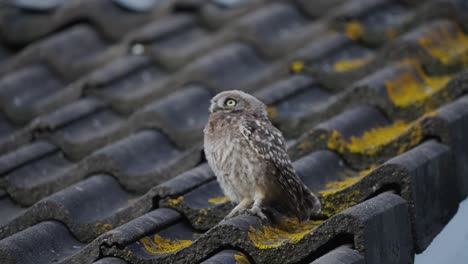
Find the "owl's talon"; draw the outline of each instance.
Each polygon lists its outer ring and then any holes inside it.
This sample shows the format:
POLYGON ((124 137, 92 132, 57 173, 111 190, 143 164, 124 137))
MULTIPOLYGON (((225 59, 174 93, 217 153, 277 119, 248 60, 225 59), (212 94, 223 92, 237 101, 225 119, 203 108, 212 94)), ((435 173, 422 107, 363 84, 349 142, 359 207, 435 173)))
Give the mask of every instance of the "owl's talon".
POLYGON ((251 211, 250 210, 244 209, 237 209, 239 210, 234 210, 229 213, 223 220, 227 220, 235 217, 240 215, 247 214, 251 211))
POLYGON ((253 206, 250 210, 248 210, 250 213, 258 217, 263 221, 268 221, 269 218, 266 216, 261 207, 257 206, 253 206))

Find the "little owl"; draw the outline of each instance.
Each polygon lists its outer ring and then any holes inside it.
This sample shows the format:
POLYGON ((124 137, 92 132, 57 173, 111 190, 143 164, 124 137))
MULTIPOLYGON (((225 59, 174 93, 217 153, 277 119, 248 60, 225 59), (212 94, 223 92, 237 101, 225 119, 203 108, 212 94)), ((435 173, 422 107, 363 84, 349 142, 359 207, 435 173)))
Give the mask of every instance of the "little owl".
POLYGON ((269 208, 275 208, 301 221, 309 219, 312 214, 318 214, 321 209, 320 201, 301 181, 292 166, 291 161, 286 151, 286 143, 280 131, 272 125, 267 116, 265 104, 249 94, 235 90, 220 93, 211 100, 209 120, 204 130, 204 149, 208 162, 225 194, 238 205, 225 218, 230 218, 240 211, 246 209, 263 219, 267 218, 262 209, 269 208))

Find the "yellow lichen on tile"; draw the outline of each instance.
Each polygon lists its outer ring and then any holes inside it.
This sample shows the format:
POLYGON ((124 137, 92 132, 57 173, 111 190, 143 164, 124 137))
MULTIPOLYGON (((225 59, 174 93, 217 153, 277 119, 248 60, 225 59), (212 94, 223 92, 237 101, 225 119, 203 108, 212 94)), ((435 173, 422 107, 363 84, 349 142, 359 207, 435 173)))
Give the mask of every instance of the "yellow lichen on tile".
POLYGON ((419 38, 418 41, 425 51, 431 55, 431 56, 436 58, 444 64, 449 65, 460 62, 464 65, 468 65, 468 35, 464 34, 462 29, 458 25, 454 25, 455 30, 450 30, 453 28, 441 26, 435 28, 429 33, 424 36, 419 38))
POLYGON ((387 126, 377 127, 365 132, 362 136, 358 137, 353 136, 350 138, 350 142, 346 144, 346 148, 353 153, 361 153, 370 155, 374 154, 378 151, 379 147, 383 146, 394 140, 397 136, 401 135, 407 131, 412 126, 407 123, 398 119, 397 121, 387 126))
POLYGON ((361 197, 361 191, 357 188, 349 188, 357 182, 366 176, 372 171, 374 170, 376 166, 372 164, 368 169, 362 170, 357 173, 353 176, 344 177, 342 180, 328 182, 323 190, 319 191, 320 196, 321 198, 322 210, 321 214, 326 217, 330 217, 350 207, 356 205, 360 201, 361 197), (348 188, 345 192, 344 190, 348 188))
POLYGON ((328 140, 327 141, 327 147, 330 149, 335 150, 341 153, 344 152, 345 148, 345 142, 341 135, 337 130, 333 130, 328 140))
POLYGON ((385 33, 386 33, 386 37, 390 39, 392 39, 396 37, 396 35, 397 37, 399 33, 397 29, 390 27, 392 28, 388 28, 385 33))
POLYGON ((266 110, 267 110, 268 115, 270 119, 274 119, 278 116, 278 112, 275 106, 269 105, 266 110))
POLYGON ((345 59, 336 61, 333 66, 334 70, 338 72, 343 72, 358 68, 366 64, 370 61, 371 57, 369 56, 365 56, 365 57, 349 59, 345 59))
POLYGON ((340 180, 332 181, 327 182, 324 189, 319 191, 319 193, 323 196, 334 194, 354 184, 374 170, 376 167, 375 165, 371 165, 368 169, 362 170, 352 176, 348 176, 344 177, 340 180))
POLYGON ((206 217, 208 215, 209 211, 209 209, 205 208, 203 208, 198 211, 199 212, 198 215, 199 215, 196 220, 197 223, 200 224, 204 221, 204 217, 206 217))
POLYGON ((301 140, 301 142, 297 145, 298 149, 302 151, 306 151, 310 149, 314 145, 307 139, 303 139, 305 140, 301 140))
POLYGON ((345 34, 350 38, 355 40, 361 38, 365 31, 364 27, 360 22, 356 21, 350 21, 352 22, 348 22, 345 27, 345 34))
POLYGON ((227 202, 229 201, 229 197, 225 196, 221 196, 219 197, 215 197, 208 199, 208 202, 213 204, 217 204, 227 202))
POLYGON ((324 190, 319 191, 319 193, 325 196, 326 195, 334 194, 335 193, 348 187, 352 185, 364 177, 365 176, 358 175, 356 176, 350 177, 346 177, 341 180, 327 182, 324 190))
POLYGON ((244 254, 240 253, 236 253, 235 255, 234 253, 234 257, 236 261, 236 264, 250 264, 250 262, 244 254))
POLYGON ((352 136, 349 140, 345 140, 341 134, 338 131, 334 130, 327 141, 327 147, 332 150, 342 153, 346 152, 363 154, 368 155, 374 155, 384 146, 392 141, 399 136, 403 135, 404 133, 411 132, 411 145, 417 144, 416 141, 419 143, 422 137, 422 130, 420 134, 414 134, 414 130, 411 130, 413 124, 400 120, 398 120, 389 125, 375 128, 366 131, 361 137, 352 136))
POLYGON ((178 250, 191 244, 192 244, 192 240, 175 240, 164 238, 159 235, 154 235, 152 239, 148 237, 143 238, 139 240, 140 242, 144 247, 147 251, 153 254, 161 254, 170 253, 178 250))
POLYGON ((173 205, 177 205, 181 203, 184 199, 184 196, 180 196, 176 198, 170 198, 167 200, 169 204, 173 205))
POLYGON ((98 230, 97 231, 98 234, 102 234, 107 232, 113 229, 114 228, 112 224, 108 223, 105 223, 97 222, 96 221, 95 226, 100 229, 98 230))
POLYGON ((353 189, 343 193, 338 192, 338 190, 334 191, 328 191, 320 192, 322 196, 321 197, 322 210, 321 214, 327 217, 330 217, 350 207, 355 205, 359 202, 359 198, 361 195, 359 189, 353 189))
POLYGON ((406 71, 392 78, 385 81, 385 85, 388 96, 395 106, 401 107, 405 107, 423 102, 436 92, 443 88, 447 84, 451 77, 448 75, 444 76, 430 77, 425 73, 420 64, 414 61, 406 61, 401 63, 404 65, 407 64, 414 68, 416 71, 406 71))
POLYGON ((251 226, 249 231, 248 236, 257 248, 262 249, 266 249, 277 248, 287 243, 291 243, 295 244, 302 240, 305 235, 309 233, 317 226, 324 221, 309 221, 300 223, 294 219, 289 219, 276 226, 267 225, 257 228, 251 226))
POLYGON ((302 72, 305 67, 305 65, 304 61, 298 60, 297 60, 290 63, 290 70, 294 73, 298 73, 302 72))
POLYGON ((413 128, 410 133, 410 141, 405 143, 402 143, 399 147, 398 154, 402 154, 403 153, 412 147, 420 143, 423 137, 423 129, 421 124, 419 123, 417 123, 413 128))

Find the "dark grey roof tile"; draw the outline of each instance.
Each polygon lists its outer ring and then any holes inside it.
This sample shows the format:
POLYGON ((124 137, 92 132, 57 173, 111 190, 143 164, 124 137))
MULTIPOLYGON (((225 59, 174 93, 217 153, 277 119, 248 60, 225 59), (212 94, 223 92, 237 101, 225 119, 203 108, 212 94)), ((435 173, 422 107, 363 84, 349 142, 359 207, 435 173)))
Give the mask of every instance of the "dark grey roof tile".
POLYGON ((157 127, 163 131, 177 144, 183 147, 189 147, 202 142, 202 131, 208 119, 209 112, 208 110, 212 94, 204 88, 193 85, 181 89, 173 93, 166 97, 146 106, 133 115, 134 123, 147 127, 153 126, 157 127))
POLYGON ((71 123, 75 122, 91 114, 96 111, 98 111, 106 106, 106 103, 96 98, 90 97, 85 97, 87 98, 80 99, 46 115, 41 116, 36 120, 34 125, 36 133, 42 133, 53 132, 61 128, 66 126, 71 123))
POLYGON ((242 253, 238 251, 234 250, 224 250, 222 251, 217 253, 213 256, 206 260, 200 263, 203 264, 234 264, 238 263, 247 264, 251 263, 248 257, 242 253))
POLYGON ((123 190, 116 180, 110 176, 106 175, 94 175, 80 182, 70 186, 40 201, 29 208, 20 215, 16 212, 12 211, 12 216, 10 216, 10 221, 3 223, 0 229, 0 236, 3 238, 13 234, 23 229, 45 220, 52 219, 65 223, 78 240, 88 242, 100 235, 148 211, 152 204, 139 202, 138 197, 123 190), (107 195, 101 195, 104 191, 107 195))
POLYGON ((361 241, 355 241, 356 250, 363 253, 362 249, 366 248, 364 255, 366 262, 375 263, 400 263, 411 262, 413 258, 413 246, 411 232, 410 222, 408 218, 408 207, 406 201, 396 195, 389 193, 384 193, 355 206, 347 209, 341 214, 356 217, 364 229, 364 235, 361 241), (385 227, 387 232, 383 233, 379 231, 380 227, 385 227), (395 253, 393 245, 398 245, 395 253))
POLYGON ((91 70, 103 64, 107 61, 123 52, 123 50, 117 46, 108 50, 109 42, 87 24, 78 24, 49 37, 43 39, 28 46, 6 63, 1 65, 0 74, 4 75, 8 73, 19 69, 31 64, 45 64, 52 71, 65 81, 70 82, 75 80, 91 70), (75 45, 78 41, 82 45, 75 45))
MULTIPOLYGON (((12 126, 10 126, 9 122, 5 122, 5 133, 11 132, 4 136, 0 141, 0 153, 4 153, 15 150, 19 147, 32 141, 34 139, 41 139, 45 138, 50 139, 50 134, 69 124, 70 124, 88 115, 94 111, 97 111, 105 106, 103 102, 94 98, 85 98, 64 106, 46 115, 41 116, 35 119, 23 128, 14 130, 12 126)), ((35 109, 30 113, 33 115, 38 115, 42 112, 35 109)), ((53 143, 57 143, 57 140, 52 139, 53 143)))
POLYGON ((161 1, 155 0, 139 0, 135 1, 123 0, 113 0, 114 2, 130 11, 137 12, 142 12, 149 11, 154 8, 159 4, 161 3, 161 1))
MULTIPOLYGON (((46 221, 32 227, 3 240, 0 241, 0 257, 7 263, 46 263, 55 262, 62 263, 73 258, 73 255, 82 249, 86 245, 75 240, 63 224, 52 221, 46 221)), ((93 261, 88 257, 87 262, 93 261)))
MULTIPOLYGON (((106 38, 113 40, 119 40, 128 32, 149 21, 166 15, 170 10, 174 1, 163 1, 155 6, 148 8, 146 12, 137 12, 126 9, 110 0, 99 0, 90 2, 84 1, 64 1, 62 4, 47 12, 30 11, 11 6, 3 8, 0 17, 2 24, 0 30, 8 43, 15 45, 24 45, 48 35, 57 30, 83 21, 89 21, 97 27, 106 38)), ((28 1, 30 6, 40 6, 34 1, 28 1)), ((41 5, 47 2, 41 1, 41 5)))
POLYGON ((167 226, 149 234, 135 242, 128 245, 124 250, 131 253, 130 255, 139 257, 140 258, 156 258, 169 255, 174 252, 190 245, 196 238, 197 234, 189 225, 182 221, 177 222, 177 223, 167 226))
POLYGON ((347 41, 349 42, 343 46, 341 46, 339 50, 333 52, 333 54, 325 57, 311 64, 310 70, 311 74, 315 77, 327 87, 334 90, 342 90, 348 87, 349 84, 365 76, 374 70, 379 63, 375 58, 375 53, 371 50, 356 43, 347 41))
POLYGON ((93 264, 126 264, 128 263, 123 260, 118 258, 112 257, 105 257, 107 258, 103 258, 97 261, 93 262, 93 264))
POLYGON ((316 83, 314 79, 310 77, 305 75, 297 74, 298 75, 293 75, 262 88, 255 92, 254 94, 256 97, 267 105, 272 105, 287 99, 288 97, 293 96, 297 93, 303 90, 307 87, 316 83))
POLYGON ((165 38, 160 38, 155 41, 151 48, 156 51, 157 50, 165 50, 170 52, 176 50, 181 50, 189 44, 187 43, 194 43, 199 39, 204 38, 208 35, 208 31, 199 26, 197 26, 193 20, 182 28, 178 28, 178 30, 172 34, 168 34, 165 38))
POLYGON ((155 32, 150 32, 153 34, 142 37, 138 42, 145 44, 145 52, 154 57, 169 69, 176 69, 181 67, 191 59, 203 43, 210 38, 210 31, 206 29, 195 21, 192 17, 182 17, 180 22, 171 20, 169 24, 169 29, 166 24, 156 23, 150 24, 155 32))
POLYGON ((158 131, 154 130, 143 130, 118 141, 99 150, 93 154, 84 162, 98 171, 106 171, 117 177, 123 184, 128 189, 141 192, 146 191, 151 187, 157 184, 161 183, 194 166, 200 161, 200 157, 201 151, 192 149, 186 150, 180 149, 176 147, 162 134, 158 131), (140 153, 146 153, 142 157, 140 153))
POLYGON ((2 33, 2 38, 4 42, 15 45, 25 45, 31 41, 50 32, 49 25, 50 21, 48 12, 29 12, 13 6, 2 6, 0 13, 0 30, 2 33), (32 26, 32 25, 36 25, 36 31, 24 29, 32 26), (29 14, 33 15, 27 18, 29 14))
POLYGON ((296 52, 292 55, 293 61, 290 67, 293 72, 306 72, 310 74, 326 87, 334 91, 341 91, 348 87, 350 83, 354 82, 370 73, 383 64, 384 62, 376 56, 375 51, 364 46, 353 40, 344 34, 330 32, 325 34, 320 38, 311 42, 307 45, 296 52), (305 63, 305 66, 295 70, 295 63, 305 63))
POLYGON ((235 42, 218 49, 196 60, 188 66, 186 75, 182 77, 196 83, 200 83, 215 91, 220 91, 233 89, 250 90, 258 89, 258 86, 266 84, 287 74, 286 68, 275 64, 270 64, 256 52, 255 48, 243 43, 235 42))
POLYGON ((30 161, 24 164, 19 163, 17 168, 10 168, 10 170, 0 178, 0 185, 5 188, 12 197, 22 205, 30 205, 45 195, 44 191, 50 193, 50 186, 47 188, 40 188, 39 186, 52 182, 59 185, 66 184, 66 182, 58 179, 62 179, 64 174, 68 173, 72 169, 74 164, 65 157, 62 152, 56 149, 52 150, 51 147, 46 147, 44 152, 41 143, 37 143, 21 149, 20 152, 11 155, 20 155, 25 159, 23 162, 30 161), (27 154, 22 154, 27 150, 32 148, 37 157, 33 158, 27 154))
POLYGON ((337 102, 337 97, 326 90, 314 80, 310 79, 306 82, 302 82, 303 76, 296 80, 294 76, 290 78, 273 84, 264 88, 261 92, 277 98, 275 102, 269 103, 267 110, 272 121, 288 136, 297 137, 305 131, 311 128, 319 122, 337 113, 337 111, 333 111, 330 106, 337 102), (280 89, 284 87, 286 89, 280 89))
POLYGON ((48 42, 44 43, 44 48, 48 54, 48 60, 55 66, 54 69, 62 74, 62 75, 71 79, 73 77, 70 71, 73 72, 74 67, 78 73, 78 74, 87 70, 87 62, 91 61, 95 56, 106 48, 106 41, 93 29, 85 25, 78 25, 71 28, 62 34, 55 35, 55 37, 50 39, 48 42), (80 45, 73 45, 79 41, 80 45))
POLYGON ((432 134, 429 128, 421 120, 413 124, 405 122, 401 120, 388 120, 385 115, 376 109, 369 106, 360 106, 347 111, 319 125, 299 138, 290 149, 289 151, 293 158, 297 158, 307 153, 306 149, 311 150, 315 150, 325 148, 339 152, 352 167, 360 169, 364 169, 373 164, 378 164, 416 145, 421 142, 425 135, 432 134), (379 135, 385 135, 385 140, 379 139, 379 135))
POLYGON ((114 40, 118 40, 125 36, 129 32, 150 21, 157 18, 163 17, 169 13, 174 2, 173 0, 165 1, 159 1, 157 5, 150 7, 144 12, 137 12, 124 8, 110 0, 97 0, 99 1, 85 2, 78 2, 59 13, 60 19, 62 21, 79 21, 84 19, 92 21, 97 24, 100 31, 108 38, 114 40))
POLYGON ((2 114, 0 114, 0 139, 4 139, 8 137, 9 135, 13 134, 16 130, 16 126, 2 114))
POLYGON ((35 143, 21 147, 16 150, 6 154, 0 157, 0 174, 2 175, 11 171, 28 163, 38 159, 56 151, 57 147, 49 142, 43 141, 36 141, 35 143))
POLYGON ((318 192, 326 189, 326 184, 330 182, 342 181, 343 180, 350 177, 355 176, 355 171, 351 170, 336 153, 326 150, 316 151, 297 160, 293 164, 298 175, 308 188, 314 192, 318 192))
POLYGON ((56 93, 64 87, 64 82, 49 70, 48 68, 41 65, 35 65, 33 66, 29 66, 2 78, 0 82, 0 102, 1 100, 3 110, 10 119, 18 123, 23 124, 31 120, 35 115, 35 110, 34 108, 40 101, 45 99, 52 94, 56 93), (41 83, 40 87, 37 86, 41 83))
POLYGON ((255 10, 265 5, 268 2, 264 0, 257 0, 249 1, 237 0, 229 1, 234 3, 238 2, 238 4, 227 6, 220 5, 214 1, 203 1, 199 9, 199 13, 200 19, 210 27, 216 29, 221 27, 227 24, 233 20, 239 17, 255 10))
POLYGON ((110 110, 104 109, 83 117, 79 120, 68 124, 62 128, 58 129, 50 135, 52 141, 60 147, 70 158, 77 159, 83 158, 95 150, 106 145, 107 144, 130 133, 130 128, 125 128, 124 126, 125 118, 117 114, 110 110))
POLYGON ((145 54, 149 55, 166 69, 172 71, 179 69, 195 58, 204 54, 230 40, 232 40, 235 33, 230 30, 219 32, 212 31, 197 21, 195 17, 183 14, 179 15, 177 14, 148 24, 140 30, 128 37, 135 47, 140 46, 145 54))
POLYGON ((461 70, 466 64, 463 58, 466 56, 466 40, 467 36, 462 30, 460 26, 451 20, 441 19, 423 24, 409 32, 405 34, 400 38, 386 46, 381 53, 389 59, 407 58, 407 57, 419 59, 424 66, 426 71, 430 74, 437 75, 451 73, 461 70))
POLYGON ((328 252, 328 253, 312 262, 309 264, 331 264, 329 263, 338 264, 364 264, 365 260, 362 254, 348 246, 341 246, 328 252))
POLYGON ((229 202, 229 200, 223 193, 217 181, 211 181, 211 182, 204 184, 185 194, 175 197, 167 197, 160 202, 160 206, 165 207, 170 207, 182 212, 188 219, 193 227, 199 230, 207 230, 215 225, 222 220, 229 211, 233 208, 233 204, 229 202))
POLYGON ((406 172, 407 176, 408 186, 401 185, 401 194, 405 199, 409 201, 411 219, 413 224, 412 229, 414 233, 413 238, 416 252, 422 252, 430 243, 457 211, 460 195, 453 187, 457 185, 457 176, 453 156, 450 148, 433 140, 430 140, 411 150, 387 161, 382 167, 383 172, 388 165, 388 171, 393 170, 395 174, 402 170, 406 172))
POLYGON ((1 64, 6 61, 7 61, 8 58, 13 55, 13 51, 11 50, 7 47, 3 46, 3 45, 0 41, 0 64, 1 64))
POLYGON ((53 0, 41 1, 21 0, 13 0, 13 5, 26 10, 31 11, 45 12, 53 10, 60 6, 65 1, 61 0, 53 0))
POLYGON ((347 3, 340 5, 335 9, 334 9, 329 13, 333 17, 348 16, 352 17, 357 16, 361 16, 370 13, 375 10, 377 10, 382 6, 387 4, 392 1, 390 0, 360 0, 356 1, 348 2, 347 3))
POLYGON ((142 215, 153 207, 153 199, 158 199, 167 195, 180 195, 197 186, 206 182, 205 178, 213 180, 213 174, 206 174, 207 166, 202 166, 182 174, 178 177, 152 189, 143 197, 129 193, 121 187, 113 177, 106 175, 94 175, 68 187, 38 202, 26 211, 11 202, 8 197, 2 198, 2 207, 9 221, 2 223, 1 236, 5 237, 34 224, 49 219, 53 219, 65 223, 69 229, 80 241, 89 241, 99 235, 105 233, 105 234, 90 244, 90 248, 95 248, 97 244, 102 244, 112 245, 116 243, 123 244, 141 237, 147 233, 172 223, 180 218, 179 214, 169 209, 157 209, 144 215, 142 215), (105 192, 105 197, 101 194, 105 192))
MULTIPOLYGON (((444 19, 454 20, 462 26, 466 32, 468 28, 468 20, 465 14, 467 9, 465 1, 461 0, 446 0, 424 1, 414 0, 419 5, 415 11, 414 20, 412 24, 416 25, 419 24, 426 23, 432 20, 440 19, 444 19)), ((406 2, 410 2, 411 5, 412 0, 406 0, 406 2)))
POLYGON ((312 128, 319 123, 357 104, 358 100, 350 100, 347 92, 332 94, 329 90, 325 89, 314 79, 301 74, 296 74, 287 78, 280 80, 257 91, 255 95, 267 104, 267 109, 269 117, 278 128, 284 133, 287 138, 291 137, 295 138, 299 136, 307 130, 312 128))
POLYGON ((295 53, 294 54, 297 59, 300 59, 310 63, 314 63, 334 54, 342 49, 347 46, 351 45, 353 42, 350 38, 343 34, 334 32, 330 32, 329 34, 323 36, 321 39, 312 41, 306 45, 306 46, 295 53))
POLYGON ((361 106, 352 109, 341 114, 327 121, 322 123, 317 126, 318 129, 332 130, 336 130, 343 134, 344 137, 349 139, 352 135, 353 136, 357 137, 362 135, 366 131, 370 129, 375 127, 387 125, 391 122, 377 109, 373 107, 369 106, 361 106))
POLYGON ((213 180, 215 176, 206 162, 202 164, 179 175, 174 178, 164 182, 149 191, 150 196, 154 196, 165 197, 170 196, 174 197, 183 194, 196 188, 204 184, 213 180))
POLYGON ((21 206, 14 202, 11 198, 7 196, 4 196, 0 198, 0 227, 2 227, 6 225, 12 221, 12 220, 21 215, 26 211, 26 209, 21 207, 21 206))
POLYGON ((294 2, 298 4, 302 9, 306 13, 310 16, 314 18, 316 18, 324 16, 324 14, 327 14, 332 10, 344 3, 345 3, 349 2, 345 0, 340 0, 318 1, 298 0, 294 0, 294 2))
POLYGON ((47 198, 50 201, 61 204, 69 211, 71 216, 74 221, 83 223, 94 222, 108 217, 112 214, 119 211, 129 204, 135 201, 138 196, 125 192, 115 179, 107 175, 96 175, 88 178, 47 198), (106 195, 102 195, 105 191, 106 195))
POLYGON ((87 76, 86 84, 87 88, 103 88, 112 84, 133 73, 151 66, 151 62, 149 58, 143 56, 128 54, 111 61, 95 70, 87 76))
POLYGON ((372 98, 373 102, 386 112, 385 113, 395 119, 400 119, 408 121, 414 120, 426 113, 431 109, 435 109, 449 102, 464 93, 468 87, 461 85, 451 85, 450 79, 458 79, 447 74, 434 75, 430 75, 425 71, 423 66, 416 60, 402 60, 390 64, 352 85, 350 94, 351 100, 358 101, 363 101, 359 98, 372 98))
POLYGON ((450 3, 453 3, 454 8, 456 12, 457 20, 461 22, 466 32, 468 29, 468 19, 465 14, 468 10, 468 5, 466 1, 460 0, 451 0, 450 3))
MULTIPOLYGON (((468 181, 466 176, 468 171, 468 154, 466 137, 468 129, 468 97, 466 95, 452 103, 442 107, 437 112, 437 117, 445 121, 449 131, 451 139, 449 143, 454 154, 458 179, 458 186, 462 198, 468 196, 468 181)), ((455 82, 451 85, 466 85, 467 78, 468 74, 465 70, 464 79, 465 82, 455 82)))
POLYGON ((104 234, 97 239, 104 247, 111 247, 117 245, 121 247, 131 244, 148 235, 159 231, 173 224, 180 222, 182 218, 179 213, 171 209, 163 208, 159 208, 137 217, 132 220, 117 227, 104 234))
POLYGON ((165 71, 156 65, 151 63, 150 59, 146 57, 133 55, 129 55, 117 59, 100 68, 93 73, 87 81, 86 89, 88 94, 92 94, 110 101, 113 108, 120 112, 129 113, 142 106, 141 105, 150 101, 156 97, 161 96, 168 93, 167 88, 164 88, 167 83, 167 75, 165 71))
MULTIPOLYGON (((105 256, 110 255, 117 255, 124 250, 128 256, 136 256, 146 258, 150 258, 160 256, 166 256, 184 247, 189 246, 198 235, 186 222, 181 219, 179 214, 175 211, 163 208, 157 209, 130 222, 102 236, 104 243, 102 250, 105 256)), ((124 259, 132 263, 134 262, 125 258, 124 259)))
POLYGON ((351 2, 337 9, 333 16, 336 26, 339 30, 343 31, 350 37, 357 40, 361 40, 371 45, 380 45, 398 36, 412 20, 414 16, 409 7, 401 3, 393 1, 383 1, 377 0, 371 5, 358 6, 358 2, 351 2))
POLYGON ((310 111, 311 108, 322 109, 323 107, 328 101, 332 94, 322 88, 318 84, 314 84, 289 97, 275 105, 275 109, 278 113, 278 118, 283 118, 284 120, 286 116, 293 118, 298 115, 302 115, 303 112, 310 111))
POLYGON ((244 0, 212 0, 211 2, 215 3, 216 4, 221 7, 226 8, 231 8, 242 5, 242 4, 246 4, 246 1, 244 0))
POLYGON ((241 38, 253 42, 264 53, 274 58, 283 56, 296 49, 306 42, 318 37, 325 31, 325 27, 321 23, 312 24, 292 5, 284 3, 274 3, 249 14, 236 22, 241 38))

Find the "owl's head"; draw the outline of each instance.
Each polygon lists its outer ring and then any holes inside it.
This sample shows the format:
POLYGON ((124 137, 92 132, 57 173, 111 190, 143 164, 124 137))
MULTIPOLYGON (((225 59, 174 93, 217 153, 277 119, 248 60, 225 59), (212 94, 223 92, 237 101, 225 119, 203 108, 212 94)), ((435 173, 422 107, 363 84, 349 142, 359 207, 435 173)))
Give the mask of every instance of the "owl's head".
POLYGON ((218 94, 211 100, 211 105, 209 109, 211 113, 223 112, 224 113, 230 113, 239 112, 254 115, 267 116, 265 104, 253 96, 244 92, 236 90, 232 90, 230 91, 225 91, 218 94))

